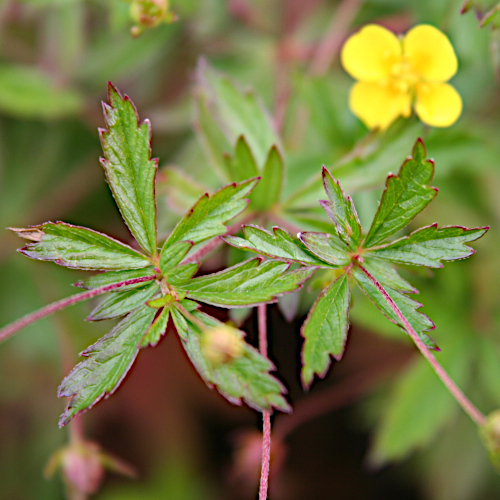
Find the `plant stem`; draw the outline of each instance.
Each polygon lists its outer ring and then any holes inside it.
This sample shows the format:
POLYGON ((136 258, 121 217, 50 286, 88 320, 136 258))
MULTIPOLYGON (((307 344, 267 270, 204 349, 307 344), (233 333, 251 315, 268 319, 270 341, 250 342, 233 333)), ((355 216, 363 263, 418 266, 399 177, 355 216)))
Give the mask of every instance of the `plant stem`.
POLYGON ((122 282, 107 285, 83 292, 60 300, 42 308, 34 312, 28 314, 18 320, 11 323, 0 329, 0 343, 20 330, 31 324, 60 310, 77 303, 81 302, 110 291, 116 290, 129 285, 151 281, 157 278, 154 274, 147 276, 126 280, 122 282))
MULTIPOLYGON (((263 427, 262 450, 262 459, 260 483, 259 496, 259 500, 266 500, 267 498, 270 465, 271 445, 271 429, 270 412, 266 410, 263 414, 263 427)), ((265 303, 258 306, 258 323, 259 345, 259 350, 262 355, 267 357, 267 307, 265 303)))
POLYGON ((455 383, 428 348, 420 338, 417 333, 380 283, 358 262, 358 267, 381 293, 389 306, 396 315, 420 351, 430 364, 438 376, 442 381, 456 401, 469 416, 478 426, 482 426, 486 420, 485 416, 467 397, 463 392, 455 383))

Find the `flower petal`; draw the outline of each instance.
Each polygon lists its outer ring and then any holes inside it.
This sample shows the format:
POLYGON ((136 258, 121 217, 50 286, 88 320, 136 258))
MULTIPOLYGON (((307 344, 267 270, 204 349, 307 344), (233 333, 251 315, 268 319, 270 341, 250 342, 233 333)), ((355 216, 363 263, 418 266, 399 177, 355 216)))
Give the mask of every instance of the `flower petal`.
POLYGON ((462 110, 462 101, 461 97, 454 87, 445 83, 436 83, 432 84, 419 84, 416 88, 416 99, 415 110, 422 122, 435 127, 446 127, 450 126, 456 122, 460 115, 462 110))
POLYGON ((349 38, 344 45, 341 52, 341 61, 344 68, 351 76, 358 80, 365 81, 377 81, 390 76, 393 65, 401 60, 402 50, 401 44, 397 37, 390 31, 378 25, 371 24, 363 27, 360 31, 349 38))
POLYGON ((349 104, 352 112, 362 120, 367 127, 371 129, 378 128, 384 130, 394 121, 400 116, 409 116, 411 112, 409 93, 399 91, 393 87, 376 83, 368 82, 358 82, 352 87, 349 100, 349 104))
POLYGON ((452 45, 447 37, 438 29, 430 25, 423 24, 414 27, 407 33, 403 41, 403 49, 405 58, 408 60, 414 73, 428 81, 437 82, 446 82, 456 73, 458 65, 457 59, 452 45))

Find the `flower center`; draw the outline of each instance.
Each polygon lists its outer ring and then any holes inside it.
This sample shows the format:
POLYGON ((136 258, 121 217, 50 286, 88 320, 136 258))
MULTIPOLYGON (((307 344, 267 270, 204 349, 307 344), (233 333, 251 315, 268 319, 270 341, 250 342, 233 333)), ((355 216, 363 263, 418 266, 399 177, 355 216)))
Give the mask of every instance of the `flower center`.
POLYGON ((413 88, 418 81, 418 77, 413 68, 410 62, 403 57, 401 60, 393 64, 391 68, 391 76, 389 84, 396 90, 403 93, 407 93, 413 90, 413 88))

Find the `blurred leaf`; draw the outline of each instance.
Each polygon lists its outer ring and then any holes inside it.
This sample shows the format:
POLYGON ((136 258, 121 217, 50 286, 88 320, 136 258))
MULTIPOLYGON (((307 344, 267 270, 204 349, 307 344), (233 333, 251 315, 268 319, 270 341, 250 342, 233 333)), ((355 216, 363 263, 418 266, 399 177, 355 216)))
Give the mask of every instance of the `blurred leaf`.
POLYGON ((22 237, 34 241, 20 250, 25 255, 36 260, 51 261, 66 267, 89 270, 106 270, 138 268, 142 268, 152 265, 148 258, 124 244, 105 235, 89 229, 64 223, 47 223, 25 229, 11 229, 22 237))
POLYGON ((158 161, 151 158, 151 131, 150 122, 146 120, 140 124, 137 112, 133 103, 127 96, 123 97, 110 83, 108 89, 109 104, 103 104, 104 114, 108 130, 100 130, 101 140, 105 158, 101 161, 106 173, 107 180, 123 218, 133 235, 144 250, 154 257, 157 253, 155 182, 158 161))
POLYGON ((279 202, 284 183, 285 167, 283 159, 275 145, 270 150, 262 172, 259 184, 254 191, 251 198, 252 202, 251 207, 261 211, 270 210, 273 206, 279 202))
MULTIPOLYGON (((283 385, 268 372, 275 369, 271 362, 260 354, 256 350, 245 342, 243 354, 230 362, 215 365, 205 358, 201 346, 201 334, 200 329, 178 311, 173 308, 172 317, 178 333, 182 340, 182 344, 189 358, 202 378, 209 387, 215 386, 221 395, 233 404, 240 405, 242 401, 258 411, 270 411, 274 408, 286 412, 290 412, 290 407, 283 396, 286 391, 283 385)), ((205 314, 196 311, 192 313, 195 318, 205 324, 207 328, 222 326, 221 322, 205 314)))
POLYGON ((0 70, 0 110, 11 115, 27 118, 35 118, 52 119, 75 114, 79 112, 83 104, 83 97, 75 90, 58 86, 50 77, 35 67, 1 65, 0 70))
POLYGON ((60 418, 59 425, 64 426, 77 414, 90 408, 103 398, 110 395, 117 389, 133 363, 140 347, 142 339, 157 311, 146 306, 137 310, 126 317, 111 331, 82 353, 87 359, 79 363, 61 383, 58 393, 59 397, 72 397, 67 408, 60 418))
MULTIPOLYGON (((222 152, 226 164, 229 172, 229 178, 237 182, 239 182, 249 178, 259 176, 259 171, 256 164, 251 150, 244 136, 243 135, 238 138, 234 151, 234 156, 230 156, 229 154, 222 152)), ((254 191, 253 198, 255 197, 255 189, 254 191)))
POLYGON ((317 298, 308 315, 302 327, 301 333, 304 338, 304 342, 302 350, 302 362, 301 379, 304 387, 310 387, 315 374, 322 378, 326 375, 331 363, 330 355, 339 361, 342 357, 345 347, 349 325, 348 315, 350 302, 350 295, 349 278, 345 272, 341 277, 329 284, 317 298))

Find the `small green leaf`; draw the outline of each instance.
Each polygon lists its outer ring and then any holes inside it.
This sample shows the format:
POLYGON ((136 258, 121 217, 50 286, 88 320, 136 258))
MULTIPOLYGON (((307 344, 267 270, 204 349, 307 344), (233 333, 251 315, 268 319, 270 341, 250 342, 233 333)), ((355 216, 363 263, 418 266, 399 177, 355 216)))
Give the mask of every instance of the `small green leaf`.
POLYGON ((230 179, 237 182, 240 182, 246 179, 259 176, 259 171, 252 153, 244 136, 240 136, 237 141, 235 147, 234 156, 225 155, 224 159, 230 172, 230 179))
POLYGON ((326 287, 318 297, 310 310, 307 318, 302 327, 301 332, 305 340, 302 349, 302 364, 301 379, 304 387, 310 387, 315 374, 322 378, 326 375, 331 362, 330 358, 331 354, 335 359, 340 360, 344 351, 349 326, 348 315, 350 299, 350 290, 348 276, 344 273, 341 277, 326 287))
POLYGON ((123 97, 110 83, 108 89, 109 105, 104 102, 103 107, 107 130, 99 129, 104 156, 101 162, 105 171, 108 183, 125 222, 136 239, 143 249, 153 256, 157 254, 156 216, 155 189, 154 185, 157 168, 157 159, 151 159, 151 131, 150 122, 146 120, 140 124, 137 112, 133 103, 127 96, 123 97))
POLYGON ((265 211, 269 209, 279 201, 283 187, 284 181, 284 176, 285 168, 283 159, 275 145, 269 152, 268 156, 261 175, 261 180, 252 194, 252 203, 251 207, 261 211, 265 211))
POLYGON ((343 266, 348 265, 351 259, 349 254, 350 250, 342 240, 337 236, 324 233, 310 232, 303 232, 298 235, 309 251, 325 262, 335 266, 343 266))
MULTIPOLYGON (((242 401, 252 408, 261 411, 270 411, 274 408, 284 412, 290 412, 291 408, 283 396, 287 391, 280 382, 268 373, 275 368, 270 361, 262 356, 259 352, 245 342, 242 354, 231 362, 215 365, 205 358, 201 343, 202 333, 197 325, 193 324, 176 309, 171 309, 172 316, 177 332, 182 340, 182 344, 188 356, 201 377, 209 387, 215 386, 221 395, 233 404, 240 405, 242 401)), ((196 311, 191 314, 198 320, 206 324, 207 328, 220 326, 224 324, 205 314, 196 311)))
POLYGON ((261 259, 257 258, 243 262, 219 272, 195 278, 178 288, 186 292, 191 299, 222 307, 238 307, 247 306, 259 303, 275 302, 277 295, 293 291, 299 288, 303 282, 309 278, 316 268, 301 268, 294 271, 288 271, 289 263, 268 260, 262 263, 261 259))
MULTIPOLYGON (((135 278, 140 278, 148 276, 155 276, 156 272, 154 266, 141 269, 133 269, 121 271, 113 271, 101 273, 81 281, 77 282, 74 286, 86 289, 92 289, 115 284, 135 278)), ((120 288, 120 291, 136 288, 144 286, 144 282, 134 283, 120 288)))
POLYGON ((162 248, 162 254, 172 245, 179 241, 191 241, 194 243, 198 243, 202 241, 225 233, 227 229, 224 224, 236 216, 245 209, 248 204, 248 200, 243 198, 248 195, 258 182, 258 179, 251 179, 238 184, 234 183, 224 187, 211 196, 208 193, 202 196, 195 205, 176 226, 162 248))
POLYGON ((150 259, 126 245, 105 235, 89 229, 60 222, 54 223, 49 222, 38 226, 34 226, 26 229, 19 229, 11 228, 18 236, 34 241, 19 251, 32 259, 38 260, 51 261, 59 265, 72 268, 88 270, 115 270, 135 268, 142 268, 151 266, 150 259))
POLYGON ((141 343, 141 347, 145 347, 149 346, 154 347, 157 345, 161 338, 165 333, 170 315, 170 309, 168 305, 162 309, 160 313, 155 319, 146 333, 141 343))
POLYGON ((88 321, 97 321, 121 317, 142 306, 157 293, 161 290, 157 283, 150 283, 145 286, 122 292, 113 292, 93 310, 87 318, 88 321))
MULTIPOLYGON (((384 277, 373 273, 372 276, 382 285, 389 296, 399 309, 427 347, 431 349, 438 349, 434 341, 427 335, 423 332, 435 329, 434 323, 425 315, 416 310, 423 305, 418 302, 384 284, 384 277)), ((404 327, 394 312, 390 307, 382 293, 368 278, 359 268, 353 267, 352 273, 361 289, 382 313, 392 322, 399 326, 407 333, 404 327)))
POLYGON ((193 241, 181 241, 172 245, 164 250, 161 255, 160 262, 160 268, 163 275, 167 274, 168 272, 179 264, 186 255, 193 245, 193 241))
POLYGON ((436 223, 415 231, 411 234, 381 248, 372 251, 372 255, 377 258, 401 264, 425 266, 433 268, 443 267, 441 260, 448 261, 466 258, 476 252, 464 243, 474 241, 483 236, 489 228, 485 227, 469 229, 457 226, 447 226, 439 228, 436 223))
POLYGON ((434 174, 434 165, 432 160, 426 160, 426 151, 422 140, 418 139, 413 149, 413 156, 407 159, 402 165, 398 175, 389 175, 381 201, 363 245, 366 248, 376 245, 405 226, 433 200, 437 193, 437 189, 428 185, 434 174))
POLYGON ((143 337, 156 314, 156 310, 146 306, 130 314, 108 333, 94 344, 81 353, 86 359, 78 364, 61 383, 58 392, 58 397, 71 397, 69 404, 59 421, 59 427, 65 426, 76 414, 89 409, 104 397, 109 396, 117 389, 130 368, 138 352, 143 337))
POLYGON ((330 201, 320 201, 321 205, 327 214, 334 223, 339 236, 352 250, 356 250, 359 244, 361 236, 361 227, 357 213, 351 198, 345 195, 338 180, 335 180, 327 169, 323 166, 323 183, 325 191, 330 201))
POLYGON ((244 238, 232 236, 224 236, 223 240, 235 247, 247 251, 255 252, 270 257, 287 261, 293 261, 309 265, 320 266, 324 266, 325 263, 307 250, 303 243, 298 238, 293 237, 284 230, 278 227, 273 227, 273 233, 254 225, 244 225, 243 230, 244 238))

